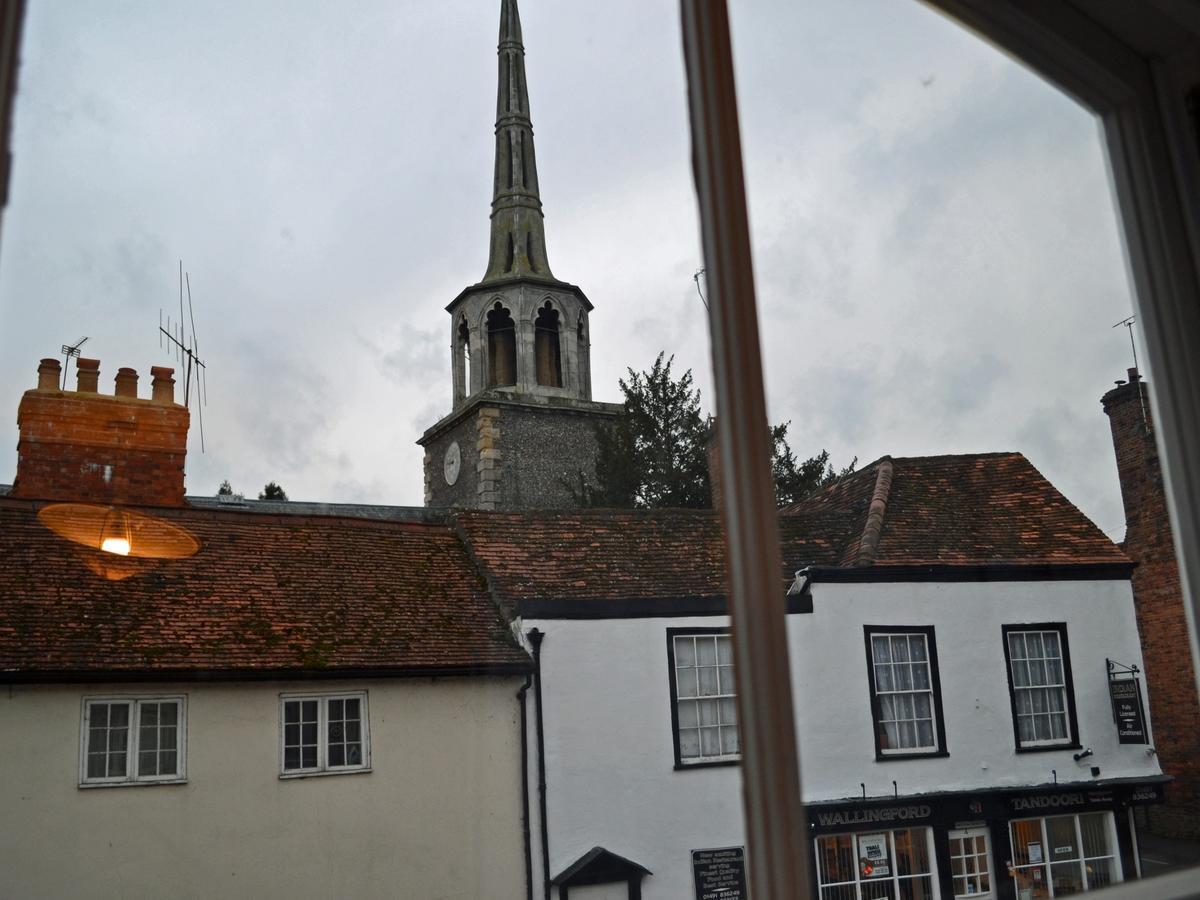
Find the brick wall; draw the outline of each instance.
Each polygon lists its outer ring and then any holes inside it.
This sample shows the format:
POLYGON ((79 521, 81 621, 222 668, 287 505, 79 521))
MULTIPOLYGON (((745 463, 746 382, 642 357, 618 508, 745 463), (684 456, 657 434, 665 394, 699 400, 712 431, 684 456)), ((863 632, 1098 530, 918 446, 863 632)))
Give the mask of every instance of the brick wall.
POLYGON ((120 369, 117 375, 117 395, 102 395, 96 389, 100 363, 85 359, 78 360, 78 390, 61 390, 58 379, 61 371, 58 360, 46 359, 39 369, 39 387, 24 393, 18 409, 18 461, 12 496, 35 499, 162 506, 183 506, 186 443, 189 420, 188 409, 173 402, 173 369, 153 367, 153 398, 137 398, 137 374, 131 369, 120 369))
POLYGON ((1148 809, 1148 825, 1153 832, 1172 837, 1200 839, 1200 710, 1179 576, 1146 387, 1135 370, 1130 370, 1130 381, 1106 393, 1101 402, 1110 419, 1127 527, 1123 550, 1137 563, 1132 582, 1145 666, 1155 746, 1164 772, 1176 779, 1167 789, 1167 805, 1148 809))

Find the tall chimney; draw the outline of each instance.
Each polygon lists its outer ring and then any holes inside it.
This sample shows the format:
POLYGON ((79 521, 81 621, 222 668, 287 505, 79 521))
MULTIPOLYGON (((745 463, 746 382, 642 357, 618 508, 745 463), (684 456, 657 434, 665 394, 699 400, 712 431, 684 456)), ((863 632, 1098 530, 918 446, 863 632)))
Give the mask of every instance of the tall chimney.
POLYGON ((25 392, 18 407, 18 463, 11 496, 32 499, 157 506, 179 506, 184 504, 184 470, 189 411, 173 401, 173 369, 153 368, 154 399, 137 399, 137 372, 130 367, 117 370, 114 396, 98 394, 99 360, 77 358, 78 390, 62 391, 58 380, 61 370, 57 360, 44 359, 39 366, 37 388, 25 392))
POLYGON ((1145 667, 1155 745, 1164 772, 1174 777, 1165 805, 1147 809, 1151 830, 1171 838, 1200 839, 1200 709, 1188 637, 1187 623, 1146 383, 1135 368, 1128 370, 1128 379, 1103 395, 1102 406, 1110 421, 1126 522, 1123 550, 1136 564, 1131 580, 1145 667))

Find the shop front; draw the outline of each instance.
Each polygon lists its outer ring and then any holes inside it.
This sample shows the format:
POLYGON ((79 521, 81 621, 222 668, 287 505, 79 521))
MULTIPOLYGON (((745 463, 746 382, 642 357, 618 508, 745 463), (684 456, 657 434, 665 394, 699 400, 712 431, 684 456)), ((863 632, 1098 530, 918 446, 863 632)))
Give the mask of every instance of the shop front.
POLYGON ((1081 893, 1139 876, 1132 807, 1162 802, 1165 777, 1156 779, 1095 781, 1081 785, 1052 785, 976 792, 953 792, 808 804, 808 814, 814 854, 814 878, 821 900, 1041 900, 1081 893))

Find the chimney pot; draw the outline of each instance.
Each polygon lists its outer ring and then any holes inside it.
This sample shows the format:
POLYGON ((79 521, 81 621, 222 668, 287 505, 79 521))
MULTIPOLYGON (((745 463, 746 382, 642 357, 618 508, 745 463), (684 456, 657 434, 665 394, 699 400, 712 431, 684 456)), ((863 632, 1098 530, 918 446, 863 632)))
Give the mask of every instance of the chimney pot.
POLYGON ((99 360, 79 357, 76 359, 77 375, 77 390, 81 392, 98 393, 99 360))
POLYGON ((137 386, 138 376, 135 369, 127 367, 120 367, 115 378, 115 396, 122 397, 136 398, 137 394, 137 386))
POLYGON ((38 372, 38 390, 60 390, 61 363, 55 358, 45 358, 40 361, 38 372))
POLYGON ((1129 383, 1135 383, 1140 380, 1140 376, 1137 367, 1132 367, 1127 370, 1129 383))
POLYGON ((174 369, 170 367, 153 366, 151 370, 152 380, 152 399, 154 403, 174 404, 174 388, 175 382, 173 378, 174 369))

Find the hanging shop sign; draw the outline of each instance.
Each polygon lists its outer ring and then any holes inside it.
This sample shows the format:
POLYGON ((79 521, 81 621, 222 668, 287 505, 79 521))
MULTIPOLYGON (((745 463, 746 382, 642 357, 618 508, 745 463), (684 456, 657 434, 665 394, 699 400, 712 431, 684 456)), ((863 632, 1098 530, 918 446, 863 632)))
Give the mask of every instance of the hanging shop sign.
POLYGON ((732 848, 697 850, 692 851, 692 862, 696 900, 746 900, 747 896, 744 850, 741 846, 732 848))
POLYGON ((1109 689, 1114 719, 1118 732, 1119 744, 1144 744, 1148 743, 1140 685, 1136 677, 1115 679, 1110 677, 1109 689))

